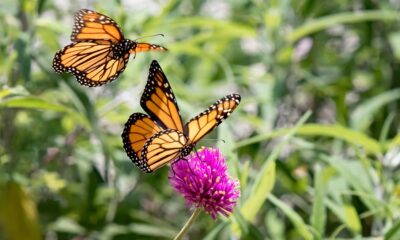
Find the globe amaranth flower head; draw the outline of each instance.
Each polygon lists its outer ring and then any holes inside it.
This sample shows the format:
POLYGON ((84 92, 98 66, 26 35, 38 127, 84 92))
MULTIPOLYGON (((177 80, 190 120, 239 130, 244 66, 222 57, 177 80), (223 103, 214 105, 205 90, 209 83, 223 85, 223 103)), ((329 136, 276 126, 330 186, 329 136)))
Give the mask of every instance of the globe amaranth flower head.
POLYGON ((189 206, 201 207, 215 220, 219 214, 229 216, 235 206, 240 195, 239 182, 235 179, 231 179, 227 172, 227 166, 225 162, 225 157, 221 154, 217 148, 202 148, 202 149, 188 156, 184 159, 173 163, 169 172, 169 179, 170 183, 176 191, 182 194, 189 206))

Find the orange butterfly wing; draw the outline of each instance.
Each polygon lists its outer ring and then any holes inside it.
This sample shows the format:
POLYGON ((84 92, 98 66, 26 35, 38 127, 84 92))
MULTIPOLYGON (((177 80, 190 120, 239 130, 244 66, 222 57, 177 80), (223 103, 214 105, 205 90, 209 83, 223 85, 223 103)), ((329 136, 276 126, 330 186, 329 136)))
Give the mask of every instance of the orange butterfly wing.
POLYGON ((129 118, 125 125, 122 135, 123 142, 124 148, 127 154, 135 165, 136 165, 144 171, 150 172, 149 166, 144 162, 141 157, 142 153, 142 149, 148 139, 149 139, 155 134, 163 130, 148 116, 144 114, 140 113, 133 113, 129 118))
POLYGON ((150 116, 139 113, 134 113, 129 119, 125 126, 122 136, 125 150, 134 163, 145 172, 151 172, 175 160, 187 156, 198 141, 211 131, 233 112, 240 102, 241 98, 239 94, 231 94, 219 100, 202 113, 192 119, 183 127, 175 97, 169 84, 157 61, 153 61, 151 65, 148 81, 141 99, 141 106, 150 116))
POLYGON ((169 83, 166 77, 158 63, 155 60, 151 63, 148 80, 143 94, 140 102, 143 109, 156 121, 165 129, 173 129, 178 131, 183 132, 183 125, 176 100, 169 83))
POLYGON ((122 57, 114 58, 112 46, 108 41, 89 41, 87 42, 79 42, 68 45, 58 52, 56 54, 53 60, 53 67, 57 73, 70 72, 75 76, 80 84, 92 87, 95 86, 99 86, 114 80, 124 71, 129 59, 129 53, 124 54, 122 57))
POLYGON ((75 13, 75 21, 73 29, 71 36, 71 41, 75 42, 79 41, 96 40, 108 40, 112 42, 112 43, 116 43, 124 39, 123 35, 118 25, 114 20, 109 17, 97 12, 90 10, 82 9, 75 13))
POLYGON ((183 133, 172 129, 166 129, 155 134, 149 139, 146 142, 142 149, 141 158, 141 162, 145 164, 148 167, 147 172, 151 172, 175 160, 180 157, 186 154, 182 154, 187 148, 187 140, 183 133))
POLYGON ((233 112, 240 102, 241 98, 239 94, 230 94, 220 99, 206 110, 197 116, 193 118, 186 124, 185 129, 187 134, 186 135, 188 139, 188 144, 195 144, 207 134, 213 130, 216 127, 233 112))
POLYGON ((75 76, 80 84, 92 87, 99 86, 114 80, 123 72, 129 60, 130 53, 134 53, 150 51, 166 51, 167 49, 158 45, 146 43, 139 43, 125 39, 117 23, 109 17, 100 13, 90 10, 82 9, 75 13, 75 21, 71 37, 72 44, 68 45, 58 52, 56 54, 53 61, 53 67, 58 73, 65 72, 70 72, 75 76))

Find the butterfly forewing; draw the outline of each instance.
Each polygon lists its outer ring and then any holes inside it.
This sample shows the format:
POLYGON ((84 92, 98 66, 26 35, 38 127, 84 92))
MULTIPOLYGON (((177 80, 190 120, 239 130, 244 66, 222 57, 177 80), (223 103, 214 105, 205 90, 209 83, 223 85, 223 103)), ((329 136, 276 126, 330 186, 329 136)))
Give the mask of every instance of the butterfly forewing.
POLYGON ((142 157, 142 162, 145 162, 150 170, 153 171, 159 168, 181 156, 187 142, 187 140, 183 133, 172 129, 167 129, 157 133, 147 140, 142 150, 141 159, 142 157))
POLYGON ((183 132, 183 126, 181 118, 179 112, 179 108, 177 104, 176 100, 169 83, 165 75, 162 70, 157 61, 153 61, 150 68, 148 80, 143 94, 141 98, 141 105, 144 110, 155 120, 166 129, 173 129, 178 131, 183 132))
POLYGON ((97 12, 90 10, 82 9, 75 13, 75 21, 73 29, 71 36, 71 41, 76 41, 99 40, 108 40, 114 43, 121 41, 124 38, 120 29, 118 25, 114 20, 109 17, 97 12))
POLYGON ((220 99, 206 110, 197 116, 193 118, 187 123, 185 128, 187 133, 187 136, 189 140, 189 144, 195 144, 202 138, 216 127, 233 112, 234 109, 239 105, 241 98, 239 94, 230 94, 220 99))
POLYGON ((132 162, 143 170, 148 172, 148 167, 147 163, 143 162, 141 156, 143 147, 148 139, 149 139, 155 134, 163 130, 150 118, 150 117, 144 114, 140 113, 133 113, 129 118, 125 125, 122 135, 123 143, 125 151, 132 161, 132 162))
POLYGON ((75 76, 80 84, 92 87, 102 85, 115 79, 125 70, 126 65, 129 60, 129 53, 125 54, 123 57, 115 59, 111 57, 112 55, 112 48, 111 44, 107 44, 107 41, 99 42, 96 41, 92 42, 79 42, 68 45, 63 49, 57 52, 53 60, 53 68, 58 72, 70 72, 75 76))

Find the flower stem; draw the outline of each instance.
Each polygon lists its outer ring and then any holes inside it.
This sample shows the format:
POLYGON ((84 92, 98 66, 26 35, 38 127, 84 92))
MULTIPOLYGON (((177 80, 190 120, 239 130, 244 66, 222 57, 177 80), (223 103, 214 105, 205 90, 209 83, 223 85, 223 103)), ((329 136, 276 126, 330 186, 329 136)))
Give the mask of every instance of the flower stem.
POLYGON ((201 208, 196 208, 192 215, 191 216, 180 231, 176 236, 174 239, 175 240, 179 240, 183 238, 183 237, 187 232, 199 215, 201 211, 201 208))

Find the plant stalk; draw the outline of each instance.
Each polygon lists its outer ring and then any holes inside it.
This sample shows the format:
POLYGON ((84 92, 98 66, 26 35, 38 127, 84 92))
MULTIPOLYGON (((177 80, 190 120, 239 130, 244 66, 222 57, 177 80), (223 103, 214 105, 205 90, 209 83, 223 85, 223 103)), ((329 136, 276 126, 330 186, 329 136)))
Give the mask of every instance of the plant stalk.
POLYGON ((196 208, 192 215, 191 216, 182 228, 179 233, 175 236, 174 240, 181 240, 188 231, 189 229, 192 225, 199 215, 201 211, 201 208, 196 208))

